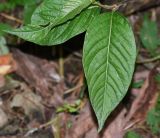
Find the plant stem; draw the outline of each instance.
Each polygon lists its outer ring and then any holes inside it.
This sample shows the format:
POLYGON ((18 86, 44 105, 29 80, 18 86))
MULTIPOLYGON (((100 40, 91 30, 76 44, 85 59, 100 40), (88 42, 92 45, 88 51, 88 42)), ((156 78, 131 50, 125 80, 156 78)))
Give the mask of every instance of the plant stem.
POLYGON ((104 5, 99 2, 94 2, 93 4, 97 5, 102 8, 109 10, 114 10, 114 11, 118 9, 121 5, 122 4, 118 5, 117 4, 109 5, 104 5))
POLYGON ((94 2, 94 4, 99 6, 100 7, 108 10, 112 10, 116 8, 118 6, 116 4, 110 5, 104 5, 98 2, 94 2))
POLYGON ((142 61, 138 61, 135 63, 140 64, 153 62, 160 59, 160 55, 157 56, 150 59, 147 59, 142 61))
POLYGON ((80 84, 70 89, 65 91, 64 94, 67 94, 72 92, 77 89, 81 88, 84 84, 80 84))

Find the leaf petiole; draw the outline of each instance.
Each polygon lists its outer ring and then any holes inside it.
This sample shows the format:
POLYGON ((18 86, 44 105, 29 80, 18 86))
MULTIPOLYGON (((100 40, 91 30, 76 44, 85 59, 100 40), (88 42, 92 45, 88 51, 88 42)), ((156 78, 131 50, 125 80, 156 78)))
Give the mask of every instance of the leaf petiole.
POLYGON ((121 5, 122 4, 117 5, 119 4, 108 5, 104 5, 99 2, 94 2, 93 4, 97 5, 98 6, 107 10, 111 10, 116 11, 121 5))

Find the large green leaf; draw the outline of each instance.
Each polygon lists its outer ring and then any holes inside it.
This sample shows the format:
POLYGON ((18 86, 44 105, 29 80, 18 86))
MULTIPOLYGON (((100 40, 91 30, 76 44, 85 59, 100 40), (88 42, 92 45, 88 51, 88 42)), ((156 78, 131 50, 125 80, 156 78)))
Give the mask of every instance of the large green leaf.
POLYGON ((71 19, 81 12, 84 8, 88 7, 94 0, 46 0, 37 8, 32 17, 32 24, 41 25, 45 25, 51 22, 55 25, 57 25, 65 22, 70 19, 71 19))
POLYGON ((54 45, 62 43, 75 36, 85 31, 87 31, 86 30, 93 18, 99 14, 100 10, 98 7, 90 7, 89 9, 85 10, 73 19, 59 26, 53 27, 55 26, 51 24, 47 26, 43 27, 42 26, 30 25, 25 26, 19 29, 17 29, 10 31, 6 31, 9 33, 19 36, 19 37, 32 42, 36 43, 40 45, 54 45))
POLYGON ((136 49, 134 36, 131 28, 127 20, 122 16, 116 12, 111 12, 113 13, 108 13, 102 14, 96 17, 92 22, 92 23, 87 30, 84 47, 83 56, 83 63, 85 74, 87 80, 89 92, 90 100, 97 117, 99 125, 99 130, 101 130, 103 126, 106 119, 113 110, 122 99, 126 93, 130 84, 132 76, 134 70, 134 66, 136 57, 136 49))

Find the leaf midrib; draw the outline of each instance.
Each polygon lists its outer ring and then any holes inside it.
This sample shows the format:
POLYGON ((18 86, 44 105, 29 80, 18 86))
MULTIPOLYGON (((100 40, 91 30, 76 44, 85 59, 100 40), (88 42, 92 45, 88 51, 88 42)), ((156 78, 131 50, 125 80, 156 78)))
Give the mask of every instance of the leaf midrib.
POLYGON ((104 103, 105 99, 105 96, 107 88, 107 84, 106 84, 108 81, 108 76, 109 62, 109 57, 110 49, 111 41, 112 29, 113 21, 112 23, 113 14, 114 12, 111 13, 110 25, 109 34, 108 43, 107 48, 108 46, 107 51, 107 56, 106 60, 107 60, 106 66, 105 79, 105 88, 103 98, 103 103, 101 115, 101 117, 104 111, 105 103, 105 101, 104 103))

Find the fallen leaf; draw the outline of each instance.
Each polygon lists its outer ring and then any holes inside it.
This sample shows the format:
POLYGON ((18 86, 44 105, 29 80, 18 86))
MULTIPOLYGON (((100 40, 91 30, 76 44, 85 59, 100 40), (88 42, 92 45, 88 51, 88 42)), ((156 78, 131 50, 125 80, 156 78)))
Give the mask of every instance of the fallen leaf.
POLYGON ((42 101, 41 97, 33 93, 30 89, 26 87, 25 90, 25 92, 16 94, 10 104, 11 108, 14 108, 19 107, 23 108, 26 115, 30 115, 33 111, 37 111, 41 113, 42 115, 44 111, 44 109, 42 103, 41 105, 42 101))
POLYGON ((0 108, 0 128, 4 127, 7 123, 8 122, 8 118, 5 112, 0 108))
POLYGON ((7 55, 0 56, 0 75, 5 75, 12 72, 16 70, 16 64, 14 60, 13 59, 12 55, 10 54, 5 54, 7 55))
POLYGON ((153 68, 148 75, 148 76, 145 81, 142 87, 139 91, 139 93, 136 98, 133 102, 129 112, 126 118, 126 122, 125 129, 127 129, 133 126, 134 124, 139 122, 140 123, 144 122, 148 111, 153 107, 155 106, 156 102, 158 97, 157 84, 155 80, 155 76, 157 73, 157 67, 159 66, 157 66, 153 68))
POLYGON ((0 67, 0 75, 5 75, 10 72, 11 68, 11 65, 3 65, 1 66, 0 67))

